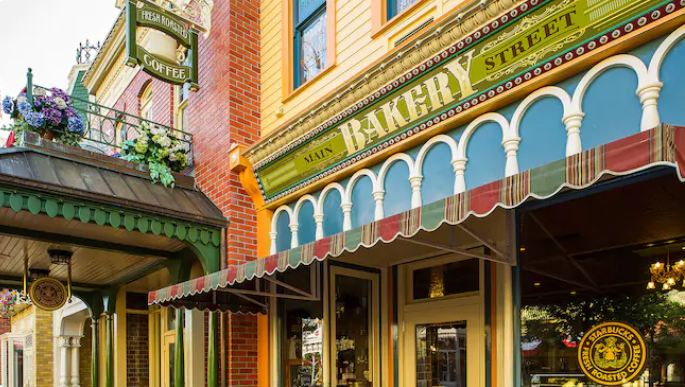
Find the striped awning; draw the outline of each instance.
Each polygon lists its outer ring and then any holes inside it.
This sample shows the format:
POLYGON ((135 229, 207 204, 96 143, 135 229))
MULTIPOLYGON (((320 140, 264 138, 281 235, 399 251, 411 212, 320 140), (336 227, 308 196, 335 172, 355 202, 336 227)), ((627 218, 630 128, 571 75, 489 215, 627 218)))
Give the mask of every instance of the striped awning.
POLYGON ((328 257, 338 257, 346 251, 352 252, 361 247, 370 248, 379 242, 390 243, 399 237, 410 238, 420 231, 434 231, 444 224, 455 225, 461 223, 471 216, 485 217, 499 207, 506 209, 515 208, 528 200, 549 198, 563 190, 580 190, 591 186, 600 180, 623 176, 658 167, 671 167, 676 169, 678 176, 682 182, 685 176, 685 127, 663 125, 654 129, 636 134, 507 178, 493 182, 454 196, 337 234, 248 263, 230 267, 224 270, 149 293, 149 304, 176 305, 176 301, 211 293, 218 289, 232 286, 317 261, 322 261, 328 257))

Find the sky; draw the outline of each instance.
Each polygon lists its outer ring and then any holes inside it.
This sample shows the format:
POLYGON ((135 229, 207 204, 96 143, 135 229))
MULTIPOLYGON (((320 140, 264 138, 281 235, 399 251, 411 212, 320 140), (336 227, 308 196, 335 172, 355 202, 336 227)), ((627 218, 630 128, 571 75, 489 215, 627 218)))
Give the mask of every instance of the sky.
MULTIPOLYGON (((0 54, 0 98, 9 95, 16 96, 26 84, 26 73, 29 66, 33 69, 34 83, 47 87, 67 88, 69 70, 76 64, 76 50, 80 42, 85 43, 87 38, 92 42, 103 42, 120 12, 115 6, 115 0, 0 0, 0 43, 2 47, 0 54)), ((8 123, 8 118, 4 114, 0 123, 4 124, 8 123)), ((6 133, 0 132, 0 140, 4 139, 6 133)))

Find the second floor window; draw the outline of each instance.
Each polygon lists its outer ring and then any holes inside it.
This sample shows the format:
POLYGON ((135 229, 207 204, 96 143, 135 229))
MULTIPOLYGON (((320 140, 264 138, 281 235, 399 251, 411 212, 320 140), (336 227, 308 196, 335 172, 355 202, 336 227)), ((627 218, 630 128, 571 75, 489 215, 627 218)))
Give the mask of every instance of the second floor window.
POLYGON ((295 88, 312 79, 326 67, 327 46, 326 45, 327 34, 326 27, 326 0, 295 0, 293 13, 294 23, 294 49, 295 67, 294 82, 295 88))
POLYGON ((395 16, 401 13, 418 0, 388 0, 388 20, 392 19, 395 16))
POLYGON ((141 94, 140 101, 140 117, 147 120, 152 121, 152 85, 150 82, 145 88, 141 94))

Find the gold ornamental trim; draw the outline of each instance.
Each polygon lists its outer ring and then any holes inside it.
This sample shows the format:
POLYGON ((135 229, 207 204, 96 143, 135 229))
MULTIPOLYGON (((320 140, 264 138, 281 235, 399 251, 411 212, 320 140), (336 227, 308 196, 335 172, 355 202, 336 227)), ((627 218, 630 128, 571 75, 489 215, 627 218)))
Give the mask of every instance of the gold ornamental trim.
POLYGON ((29 294, 32 304, 40 309, 47 311, 53 311, 59 309, 66 303, 68 296, 67 290, 64 285, 60 281, 53 278, 46 277, 37 280, 32 283, 29 289, 29 294))
POLYGON ((627 324, 619 322, 605 322, 591 328, 583 337, 580 343, 578 351, 578 360, 582 371, 592 381, 601 385, 612 386, 618 386, 629 382, 639 376, 645 364, 647 352, 645 342, 641 334, 634 328, 627 324))

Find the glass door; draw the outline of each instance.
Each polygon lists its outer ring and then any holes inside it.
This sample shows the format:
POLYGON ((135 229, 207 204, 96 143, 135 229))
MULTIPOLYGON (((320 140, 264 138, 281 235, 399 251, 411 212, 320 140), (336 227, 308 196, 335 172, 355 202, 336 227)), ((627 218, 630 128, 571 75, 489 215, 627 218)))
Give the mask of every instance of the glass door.
POLYGON ((331 350, 333 368, 331 373, 332 385, 339 387, 374 387, 379 386, 379 374, 378 353, 380 340, 379 331, 379 297, 378 274, 333 266, 331 266, 331 285, 330 289, 331 307, 331 331, 335 338, 335 345, 331 350))
POLYGON ((409 312, 405 311, 404 334, 404 368, 405 380, 404 387, 476 387, 481 385, 482 361, 480 349, 483 345, 480 322, 480 305, 465 305, 452 300, 420 304, 418 308, 407 308, 413 310, 409 312))

